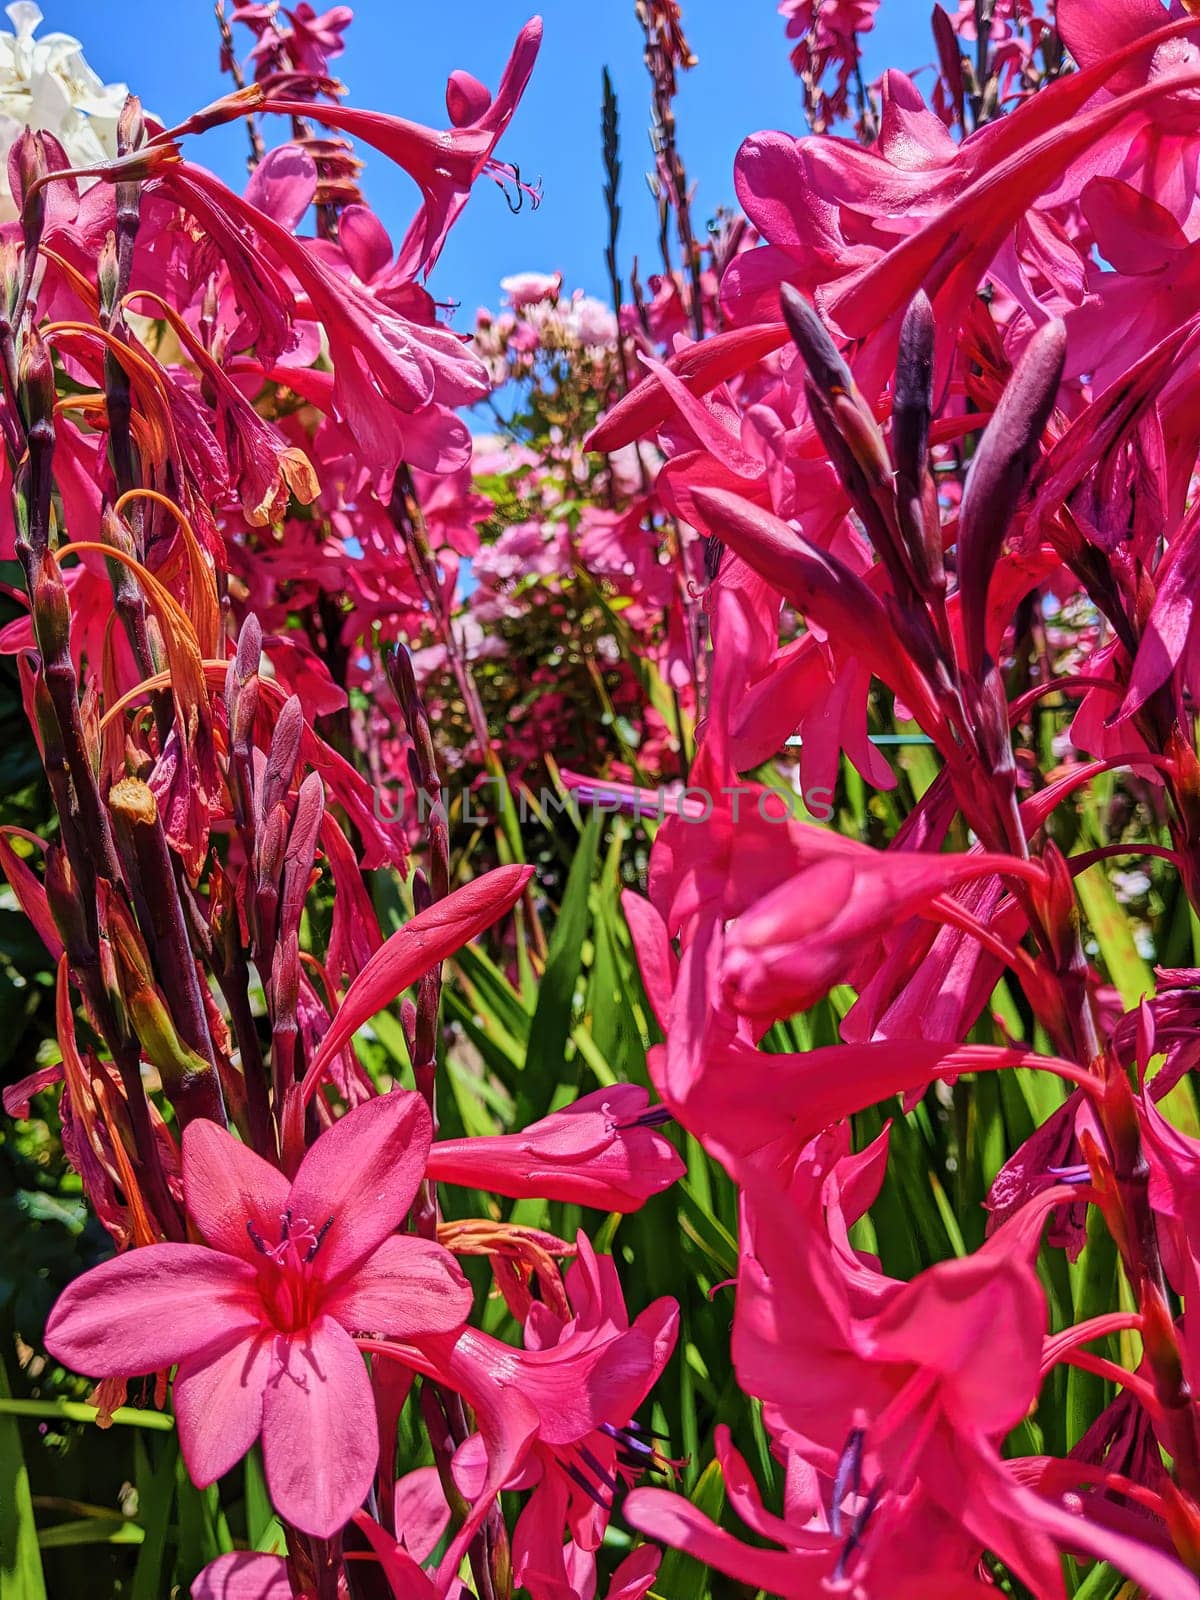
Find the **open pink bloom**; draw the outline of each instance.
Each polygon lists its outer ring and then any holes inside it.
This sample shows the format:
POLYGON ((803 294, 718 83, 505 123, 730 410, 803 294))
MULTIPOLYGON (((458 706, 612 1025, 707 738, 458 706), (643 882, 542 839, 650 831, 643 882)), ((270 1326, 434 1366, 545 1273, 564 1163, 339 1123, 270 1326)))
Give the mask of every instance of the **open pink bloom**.
POLYGON ((889 1278, 851 1245, 848 1227, 869 1205, 884 1174, 877 1148, 838 1160, 830 1134, 814 1142, 787 1195, 766 1183, 743 1193, 743 1239, 733 1344, 734 1363, 743 1387, 763 1400, 768 1431, 805 1441, 811 1459, 827 1471, 854 1457, 854 1475, 878 1486, 854 1527, 855 1566, 890 1571, 891 1545, 874 1524, 874 1509, 916 1491, 1005 1562, 1033 1592, 1047 1600, 1064 1595, 1057 1549, 1078 1549, 1111 1561, 1156 1597, 1195 1596, 1195 1580, 1169 1553, 1162 1533, 1148 1523, 1144 1541, 1074 1514, 1062 1501, 1034 1493, 999 1455, 999 1445, 1026 1413, 1041 1384, 1046 1303, 1032 1263, 1049 1197, 1041 1197, 1004 1226, 975 1255, 936 1263, 907 1284, 889 1278))
POLYGON ((733 1446, 727 1427, 718 1426, 714 1443, 732 1509, 757 1536, 783 1546, 781 1550, 753 1547, 713 1522, 704 1512, 681 1496, 656 1488, 635 1489, 625 1501, 625 1517, 634 1527, 684 1551, 710 1567, 789 1600, 805 1600, 820 1593, 844 1593, 856 1600, 986 1600, 997 1591, 978 1576, 979 1549, 958 1521, 921 1496, 902 1508, 864 1488, 857 1438, 847 1452, 843 1470, 818 1475, 791 1437, 781 1434, 774 1447, 786 1464, 783 1516, 768 1511, 743 1457, 733 1446), (869 1529, 872 1539, 886 1544, 887 1560, 874 1570, 856 1558, 858 1544, 869 1529))
POLYGON ((82 1275, 59 1298, 46 1329, 47 1348, 68 1366, 97 1377, 151 1374, 177 1364, 174 1403, 183 1455, 193 1481, 204 1487, 226 1473, 260 1436, 271 1499, 282 1517, 313 1536, 330 1537, 344 1524, 370 1488, 378 1458, 375 1410, 368 1374, 350 1333, 362 1330, 401 1338, 456 1329, 469 1313, 471 1291, 450 1254, 432 1242, 398 1234, 423 1175, 431 1138, 430 1115, 418 1095, 399 1090, 354 1108, 310 1147, 290 1185, 283 1175, 210 1121, 189 1123, 182 1138, 186 1212, 209 1246, 165 1243, 133 1250, 82 1275))
POLYGON ((667 1117, 664 1107, 648 1107, 648 1091, 636 1085, 619 1084, 589 1094, 518 1133, 438 1142, 431 1151, 427 1169, 430 1179, 479 1188, 515 1198, 538 1197, 623 1212, 638 1209, 650 1195, 660 1192, 685 1173, 685 1164, 657 1126, 667 1117))
MULTIPOLYGON (((507 1391, 502 1415, 518 1407, 531 1408, 538 1418, 534 1433, 504 1481, 515 1487, 535 1485, 514 1532, 513 1555, 516 1580, 541 1600, 573 1600, 572 1568, 579 1553, 599 1549, 619 1483, 662 1461, 652 1443, 630 1419, 662 1373, 676 1340, 679 1312, 676 1302, 664 1296, 630 1321, 613 1258, 597 1255, 583 1232, 577 1235, 578 1257, 565 1278, 573 1316, 565 1321, 545 1304, 535 1303, 524 1325, 524 1352, 470 1329, 457 1344, 458 1365, 472 1368, 474 1395, 498 1388, 507 1391)), ((494 1426, 480 1417, 480 1434, 458 1451, 454 1474, 467 1498, 477 1497, 484 1447, 490 1464, 497 1452, 492 1437, 494 1426)))
POLYGON ((439 255, 450 229, 465 205, 475 180, 482 174, 515 179, 515 175, 492 160, 492 152, 516 110, 531 75, 542 38, 542 18, 534 17, 520 30, 494 100, 483 85, 463 72, 452 75, 447 89, 447 104, 454 127, 439 131, 404 119, 373 111, 271 98, 264 109, 290 115, 308 116, 373 146, 409 173, 421 189, 423 202, 398 253, 395 271, 409 278, 430 270, 439 255))

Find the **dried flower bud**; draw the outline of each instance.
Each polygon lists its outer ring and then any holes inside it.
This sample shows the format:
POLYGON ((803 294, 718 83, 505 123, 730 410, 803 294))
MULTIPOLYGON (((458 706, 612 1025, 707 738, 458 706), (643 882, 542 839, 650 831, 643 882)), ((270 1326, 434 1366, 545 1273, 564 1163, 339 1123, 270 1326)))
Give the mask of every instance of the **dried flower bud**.
POLYGON ((152 827, 157 818, 157 805, 154 794, 147 784, 136 778, 125 778, 113 785, 109 792, 108 801, 110 811, 123 822, 135 827, 152 827))
POLYGON ((130 93, 126 98, 117 122, 117 148, 119 155, 125 155, 141 146, 146 136, 145 122, 139 97, 130 93))

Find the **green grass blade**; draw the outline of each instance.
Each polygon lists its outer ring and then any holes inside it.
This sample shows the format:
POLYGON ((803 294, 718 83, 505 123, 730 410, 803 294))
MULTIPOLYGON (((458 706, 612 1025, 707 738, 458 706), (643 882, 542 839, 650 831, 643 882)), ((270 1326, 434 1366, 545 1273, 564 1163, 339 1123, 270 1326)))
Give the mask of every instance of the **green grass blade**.
POLYGON ((516 1122, 519 1127, 546 1114, 564 1074, 565 1053, 571 1033, 573 1010, 589 923, 589 902, 597 852, 600 818, 594 814, 583 831, 568 879, 550 942, 546 964, 531 1025, 516 1122))
POLYGON ((7 1600, 46 1600, 46 1591, 28 1477, 16 1418, 11 1409, 11 1393, 5 1364, 0 1357, 0 1399, 9 1403, 9 1411, 0 1411, 0 1589, 7 1600))

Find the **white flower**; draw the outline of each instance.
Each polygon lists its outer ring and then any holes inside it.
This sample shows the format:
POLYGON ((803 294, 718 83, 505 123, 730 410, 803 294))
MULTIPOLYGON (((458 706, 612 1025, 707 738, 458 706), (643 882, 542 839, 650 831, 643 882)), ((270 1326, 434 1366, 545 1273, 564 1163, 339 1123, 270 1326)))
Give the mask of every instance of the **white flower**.
MULTIPOLYGON (((18 215, 7 178, 7 156, 25 126, 50 132, 60 141, 72 165, 87 166, 116 155, 117 121, 129 90, 125 84, 104 84, 84 60, 80 41, 64 33, 50 33, 36 40, 33 36, 44 17, 34 0, 15 0, 5 8, 15 33, 0 32, 0 221, 11 221, 18 215)), ((83 179, 81 189, 94 181, 83 179)))

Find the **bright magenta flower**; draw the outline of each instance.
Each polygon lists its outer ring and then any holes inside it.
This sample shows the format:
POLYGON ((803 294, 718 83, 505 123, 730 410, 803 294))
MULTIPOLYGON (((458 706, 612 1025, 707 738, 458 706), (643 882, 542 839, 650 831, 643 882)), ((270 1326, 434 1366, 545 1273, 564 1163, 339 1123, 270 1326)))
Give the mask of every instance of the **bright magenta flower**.
POLYGON ((401 1337, 450 1331, 462 1323, 470 1309, 471 1291, 450 1254, 432 1242, 397 1234, 422 1178, 431 1140, 430 1115, 418 1095, 398 1090, 352 1110, 310 1148, 290 1185, 278 1171, 209 1121, 192 1122, 183 1135, 184 1190, 188 1215, 209 1246, 166 1243, 144 1247, 105 1263, 73 1282, 59 1299, 46 1329, 47 1347, 65 1364, 95 1377, 146 1375, 177 1364, 174 1403, 184 1458, 194 1482, 203 1487, 224 1475, 262 1434, 265 1469, 273 1503, 284 1518, 311 1535, 328 1538, 344 1524, 369 1490, 378 1457, 375 1409, 368 1375, 350 1334, 355 1329, 401 1337))
POLYGON ((633 1211, 684 1174, 685 1164, 657 1126, 668 1117, 664 1107, 648 1107, 649 1093, 638 1085, 620 1084, 593 1092, 517 1133, 442 1141, 432 1148, 428 1166, 429 1177, 441 1182, 461 1184, 516 1198, 540 1197, 622 1212, 633 1211))

